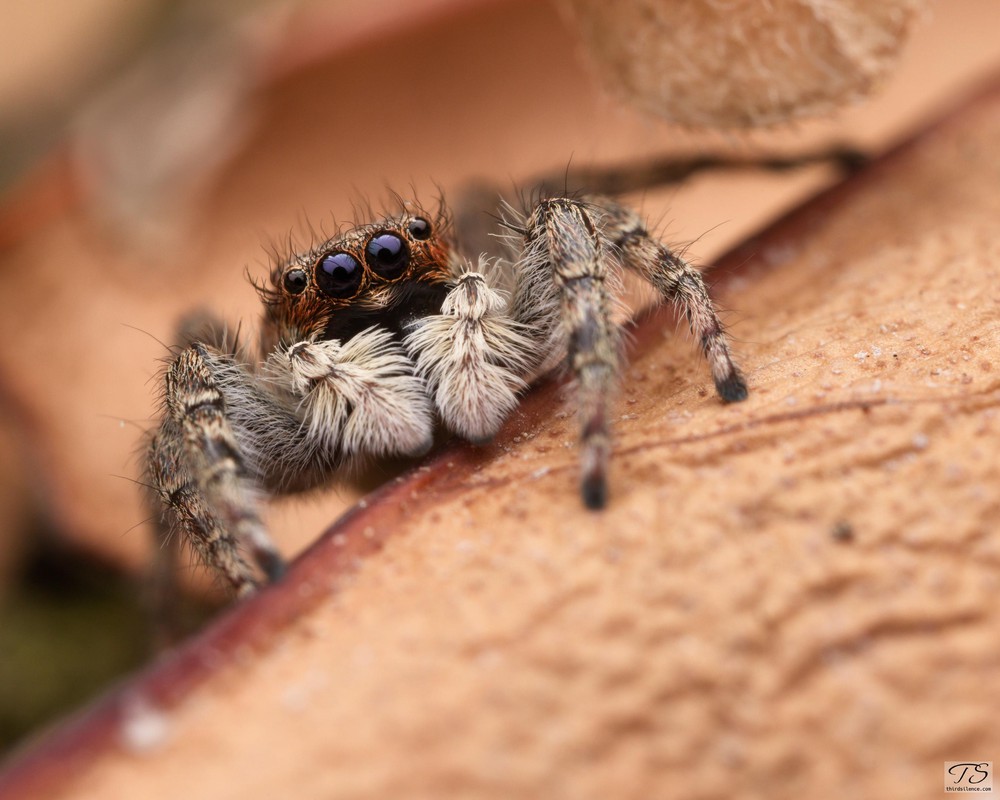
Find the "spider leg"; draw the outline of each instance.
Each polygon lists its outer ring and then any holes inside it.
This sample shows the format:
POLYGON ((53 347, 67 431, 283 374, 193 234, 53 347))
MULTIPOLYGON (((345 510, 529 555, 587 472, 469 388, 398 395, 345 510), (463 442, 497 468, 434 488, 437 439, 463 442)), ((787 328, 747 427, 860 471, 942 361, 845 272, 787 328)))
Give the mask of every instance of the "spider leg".
POLYGON ((685 315, 692 333, 698 340, 702 351, 709 364, 717 392, 725 402, 737 402, 746 399, 748 392, 745 380, 732 358, 726 334, 699 270, 686 262, 649 233, 639 215, 615 201, 603 197, 591 199, 604 212, 602 226, 607 239, 618 252, 625 267, 635 272, 658 290, 665 299, 675 301, 685 315))
POLYGON ((596 510, 605 506, 607 497, 607 471, 610 452, 609 410, 619 362, 619 332, 611 317, 613 299, 610 283, 617 277, 591 213, 585 204, 565 197, 540 201, 524 225, 525 248, 517 269, 518 281, 513 304, 515 318, 529 328, 537 339, 537 371, 545 371, 555 354, 566 352, 567 364, 575 380, 581 427, 581 492, 586 506, 596 510))
POLYGON ((185 348, 167 370, 165 377, 165 402, 168 415, 150 444, 148 466, 149 480, 165 506, 169 520, 180 526, 194 546, 210 564, 220 570, 238 593, 246 593, 258 585, 255 575, 240 548, 247 547, 258 565, 270 580, 276 580, 284 572, 284 563, 270 539, 258 511, 258 498, 227 416, 225 399, 213 374, 209 348, 201 343, 185 348))

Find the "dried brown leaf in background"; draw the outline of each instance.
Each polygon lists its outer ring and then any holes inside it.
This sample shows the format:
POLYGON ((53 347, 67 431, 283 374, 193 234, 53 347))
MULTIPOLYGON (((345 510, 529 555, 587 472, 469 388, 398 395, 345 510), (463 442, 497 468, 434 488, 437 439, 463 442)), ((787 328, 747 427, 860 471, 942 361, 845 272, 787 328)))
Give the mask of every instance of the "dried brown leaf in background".
POLYGON ((576 23, 597 76, 615 94, 651 114, 680 124, 713 128, 759 127, 829 113, 837 107, 863 98, 891 72, 917 11, 924 5, 924 0, 765 0, 626 0, 610 3, 599 0, 561 0, 569 18, 576 23))

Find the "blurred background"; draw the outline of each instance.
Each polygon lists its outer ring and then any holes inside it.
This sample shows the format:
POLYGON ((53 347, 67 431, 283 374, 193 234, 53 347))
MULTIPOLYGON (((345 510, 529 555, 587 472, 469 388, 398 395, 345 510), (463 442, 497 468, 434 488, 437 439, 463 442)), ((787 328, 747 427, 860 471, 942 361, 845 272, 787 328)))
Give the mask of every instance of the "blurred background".
MULTIPOLYGON (((154 420, 158 372, 180 313, 203 306, 254 329, 257 299, 245 275, 266 275, 269 249, 308 239, 309 225, 332 227, 368 198, 377 206, 392 188, 432 203, 439 192, 456 197, 471 179, 509 186, 572 165, 615 166, 658 156, 794 154, 845 142, 876 155, 1000 68, 995 0, 932 2, 918 15, 896 70, 886 68, 869 103, 762 131, 715 131, 672 125, 623 101, 599 58, 584 52, 587 27, 553 4, 521 0, 217 0, 211 1, 9 0, 0 14, 0 488, 0 755, 39 724, 80 703, 147 657, 140 587, 153 554, 136 480, 142 436, 154 420)), ((693 253, 704 263, 839 176, 827 165, 790 172, 734 171, 706 174, 632 196, 675 244, 695 243, 693 253)), ((274 504, 269 522, 286 554, 299 552, 360 495, 359 487, 338 486, 328 492, 274 504)), ((224 599, 198 566, 186 563, 183 576, 192 593, 209 611, 224 599)))

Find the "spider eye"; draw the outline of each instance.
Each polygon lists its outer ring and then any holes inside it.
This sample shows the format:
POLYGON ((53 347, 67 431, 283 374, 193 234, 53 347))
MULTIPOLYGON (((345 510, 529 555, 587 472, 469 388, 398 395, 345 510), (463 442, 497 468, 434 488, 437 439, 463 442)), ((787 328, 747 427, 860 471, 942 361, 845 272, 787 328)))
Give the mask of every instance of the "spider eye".
POLYGON ((389 279, 398 277, 406 268, 409 262, 409 251, 407 246, 400 236, 387 232, 375 235, 368 243, 365 255, 367 264, 375 273, 384 278, 389 279))
POLYGON ((316 281, 319 287, 326 295, 336 298, 345 299, 353 296, 360 285, 363 272, 359 261, 347 252, 338 252, 325 255, 318 263, 316 271, 316 281))
POLYGON ((308 283, 308 277, 305 271, 298 268, 294 268, 285 273, 283 280, 283 284, 286 291, 290 294, 295 295, 301 293, 306 287, 308 283))
POLYGON ((427 220, 421 217, 416 217, 411 219, 408 225, 408 232, 414 239, 423 240, 430 238, 431 234, 431 225, 427 220))

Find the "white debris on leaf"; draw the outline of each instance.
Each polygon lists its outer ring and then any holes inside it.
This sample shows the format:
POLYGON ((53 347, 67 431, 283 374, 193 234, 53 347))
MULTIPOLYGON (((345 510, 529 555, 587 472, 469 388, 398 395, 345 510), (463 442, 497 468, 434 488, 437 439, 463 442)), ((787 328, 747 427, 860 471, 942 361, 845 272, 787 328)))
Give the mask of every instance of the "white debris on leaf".
POLYGON ((121 745, 129 752, 139 755, 151 753, 163 747, 170 737, 170 725, 167 715, 160 709, 153 706, 143 697, 135 696, 125 702, 122 714, 120 737, 121 745))

